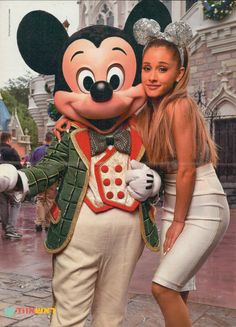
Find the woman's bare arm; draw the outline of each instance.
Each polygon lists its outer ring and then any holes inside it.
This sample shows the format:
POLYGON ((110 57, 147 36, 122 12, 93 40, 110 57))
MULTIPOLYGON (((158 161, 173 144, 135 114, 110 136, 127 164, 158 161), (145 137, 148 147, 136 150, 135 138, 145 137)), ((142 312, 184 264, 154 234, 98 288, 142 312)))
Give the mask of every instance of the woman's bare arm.
POLYGON ((171 248, 183 229, 186 217, 191 203, 193 191, 194 190, 196 174, 195 159, 195 144, 196 142, 194 133, 193 122, 190 113, 187 100, 180 100, 176 105, 175 110, 173 107, 174 112, 172 126, 173 139, 175 147, 178 164, 176 183, 176 201, 174 215, 174 219, 166 235, 166 239, 164 243, 164 252, 167 252, 171 248))

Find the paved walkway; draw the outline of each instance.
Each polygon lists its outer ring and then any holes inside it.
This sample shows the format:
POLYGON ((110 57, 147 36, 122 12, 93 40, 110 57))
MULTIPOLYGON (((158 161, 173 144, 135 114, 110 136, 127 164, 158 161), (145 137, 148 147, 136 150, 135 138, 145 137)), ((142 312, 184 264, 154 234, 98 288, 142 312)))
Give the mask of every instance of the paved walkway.
MULTIPOLYGON (((21 241, 0 240, 0 327, 10 326, 33 327, 49 327, 48 313, 35 314, 34 307, 43 310, 50 309, 52 301, 51 294, 51 257, 45 251, 43 246, 44 232, 35 234, 33 221, 36 210, 32 204, 24 203, 21 212, 19 223, 19 230, 24 233, 21 241)), ((197 282, 198 291, 192 293, 190 297, 189 306, 193 327, 236 327, 236 209, 231 211, 231 225, 224 239, 197 276, 197 282)), ((157 254, 145 250, 137 266, 130 286, 128 303, 124 327, 164 327, 162 315, 150 293, 150 281, 159 259, 157 254)), ((90 318, 86 326, 90 326, 90 318)))

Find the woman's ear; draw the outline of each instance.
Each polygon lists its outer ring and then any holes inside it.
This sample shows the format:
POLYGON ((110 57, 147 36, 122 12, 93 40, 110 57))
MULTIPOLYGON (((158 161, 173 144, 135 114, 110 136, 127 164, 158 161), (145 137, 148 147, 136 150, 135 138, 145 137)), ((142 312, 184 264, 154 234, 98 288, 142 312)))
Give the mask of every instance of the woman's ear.
POLYGON ((56 73, 58 65, 58 57, 66 40, 68 39, 68 35, 63 25, 52 15, 44 11, 33 11, 24 16, 19 25, 17 32, 17 41, 19 50, 23 59, 30 68, 39 73, 47 75, 52 75, 56 73))
POLYGON ((184 75, 185 72, 185 68, 183 67, 182 66, 179 70, 179 72, 176 79, 176 83, 177 83, 181 80, 184 75))

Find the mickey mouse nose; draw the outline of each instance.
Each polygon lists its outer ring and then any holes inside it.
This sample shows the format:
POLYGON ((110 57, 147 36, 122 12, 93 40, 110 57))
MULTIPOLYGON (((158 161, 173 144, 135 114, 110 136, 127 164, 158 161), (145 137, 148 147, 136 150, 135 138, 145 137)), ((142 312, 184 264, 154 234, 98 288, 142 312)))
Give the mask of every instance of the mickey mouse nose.
POLYGON ((111 86, 108 82, 104 81, 96 81, 92 86, 90 90, 91 95, 94 101, 99 102, 104 102, 110 100, 112 96, 113 92, 113 90, 111 86))

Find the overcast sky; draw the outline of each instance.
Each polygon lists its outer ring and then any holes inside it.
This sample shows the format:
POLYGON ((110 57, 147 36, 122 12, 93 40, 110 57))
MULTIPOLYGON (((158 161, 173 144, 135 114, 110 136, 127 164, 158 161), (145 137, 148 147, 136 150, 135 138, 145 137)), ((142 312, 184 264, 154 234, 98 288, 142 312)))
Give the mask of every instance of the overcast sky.
POLYGON ((22 18, 29 12, 35 10, 44 10, 52 14, 62 22, 67 19, 71 25, 69 27, 68 32, 69 36, 77 30, 78 26, 79 9, 76 0, 24 0, 15 0, 11 1, 5 0, 0 0, 0 77, 0 89, 7 82, 9 78, 16 78, 23 75, 28 71, 32 72, 29 67, 25 64, 18 51, 16 39, 17 28, 22 18))

